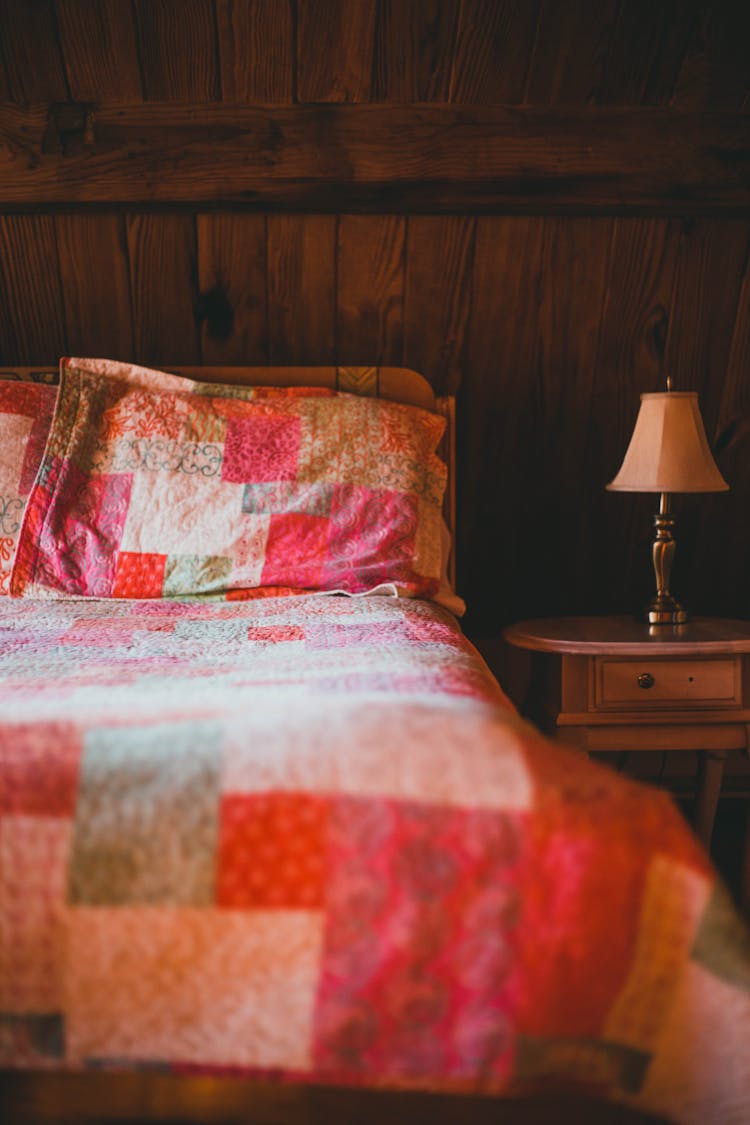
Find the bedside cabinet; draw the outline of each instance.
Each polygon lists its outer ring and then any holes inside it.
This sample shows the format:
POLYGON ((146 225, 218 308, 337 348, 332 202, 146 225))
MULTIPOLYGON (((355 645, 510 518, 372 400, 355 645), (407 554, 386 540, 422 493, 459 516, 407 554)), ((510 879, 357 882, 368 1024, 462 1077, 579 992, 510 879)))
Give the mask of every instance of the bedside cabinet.
MULTIPOLYGON (((750 747, 750 622, 704 618, 679 626, 653 627, 623 616, 525 621, 507 628, 503 635, 508 645, 532 651, 531 675, 525 711, 546 733, 586 751, 651 751, 690 750, 700 752, 695 827, 704 845, 709 849, 725 761, 730 750, 750 747)), ((750 873, 744 875, 746 888, 750 873)))

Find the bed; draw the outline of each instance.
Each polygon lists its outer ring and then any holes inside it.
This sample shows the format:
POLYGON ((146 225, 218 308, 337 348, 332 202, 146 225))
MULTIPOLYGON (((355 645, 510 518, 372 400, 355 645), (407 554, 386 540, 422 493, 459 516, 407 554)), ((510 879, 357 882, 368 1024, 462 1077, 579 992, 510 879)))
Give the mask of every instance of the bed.
POLYGON ((520 719, 458 624, 449 545, 454 515, 453 403, 436 400, 424 379, 399 369, 185 369, 163 373, 107 361, 70 359, 54 371, 0 371, 0 411, 5 411, 0 579, 10 596, 0 598, 0 1089, 13 1122, 125 1120, 264 1121, 484 1120, 524 1122, 575 1120, 738 1123, 750 1120, 750 950, 748 936, 701 848, 666 795, 629 781, 547 741, 520 719))

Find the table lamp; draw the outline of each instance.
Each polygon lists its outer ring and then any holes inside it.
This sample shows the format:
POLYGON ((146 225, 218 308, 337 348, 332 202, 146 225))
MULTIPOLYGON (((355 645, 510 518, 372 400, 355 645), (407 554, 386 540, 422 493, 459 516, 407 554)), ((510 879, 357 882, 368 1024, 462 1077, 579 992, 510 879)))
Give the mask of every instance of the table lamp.
POLYGON ((651 625, 677 625, 688 621, 688 612, 670 594, 669 583, 676 545, 673 532, 675 521, 670 509, 670 494, 724 491, 729 487, 721 475, 710 451, 698 405, 698 393, 673 391, 668 377, 666 392, 642 393, 640 407, 634 430, 620 470, 606 489, 617 491, 651 492, 660 494, 659 512, 654 516, 655 536, 652 551, 657 593, 645 610, 644 619, 651 625))

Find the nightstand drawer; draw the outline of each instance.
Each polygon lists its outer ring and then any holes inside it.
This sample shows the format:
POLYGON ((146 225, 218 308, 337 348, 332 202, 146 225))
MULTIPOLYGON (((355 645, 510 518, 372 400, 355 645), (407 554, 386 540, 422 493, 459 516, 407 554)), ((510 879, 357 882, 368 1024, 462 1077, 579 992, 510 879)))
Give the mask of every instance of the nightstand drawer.
POLYGON ((724 658, 693 660, 643 660, 599 658, 595 659, 593 703, 595 707, 607 709, 620 706, 647 708, 655 706, 703 707, 729 706, 741 702, 741 669, 739 661, 732 657, 724 658))

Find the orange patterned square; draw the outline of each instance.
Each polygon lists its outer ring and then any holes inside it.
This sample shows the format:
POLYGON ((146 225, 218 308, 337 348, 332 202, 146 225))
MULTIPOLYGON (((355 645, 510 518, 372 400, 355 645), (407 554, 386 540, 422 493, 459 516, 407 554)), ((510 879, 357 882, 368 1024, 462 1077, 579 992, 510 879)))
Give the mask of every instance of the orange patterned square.
POLYGON ((316 909, 323 905, 328 811, 327 801, 323 798, 293 793, 271 793, 260 795, 228 795, 222 799, 217 887, 217 904, 226 908, 285 908, 316 909))
POLYGON ((137 598, 160 597, 162 593, 167 555, 162 554, 121 551, 118 557, 112 596, 117 597, 137 598))

